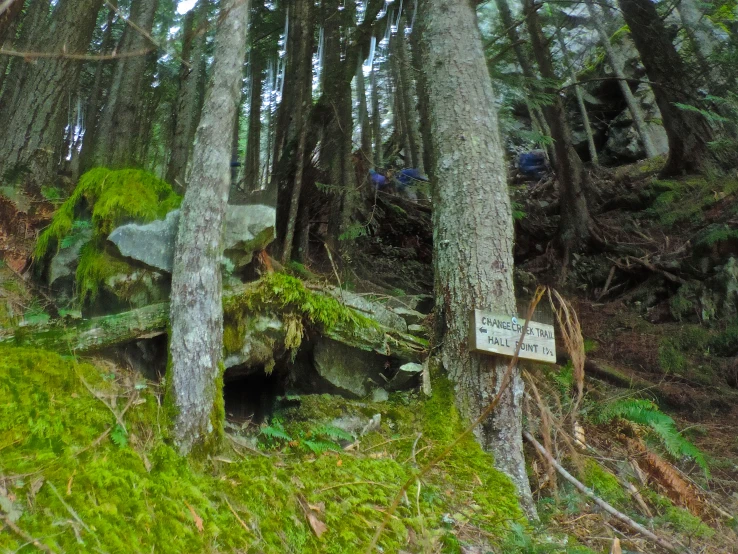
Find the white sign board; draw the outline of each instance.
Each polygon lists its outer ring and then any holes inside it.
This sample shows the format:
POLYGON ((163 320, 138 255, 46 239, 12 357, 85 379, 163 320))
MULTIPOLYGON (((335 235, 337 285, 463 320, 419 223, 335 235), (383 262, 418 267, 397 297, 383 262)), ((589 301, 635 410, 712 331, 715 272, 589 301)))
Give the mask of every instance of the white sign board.
MULTIPOLYGON (((472 351, 498 354, 508 356, 514 356, 526 320, 514 317, 497 315, 475 309, 471 314, 470 321, 470 347, 472 351)), ((519 353, 519 358, 554 363, 556 362, 554 326, 530 321, 529 325, 519 353)))

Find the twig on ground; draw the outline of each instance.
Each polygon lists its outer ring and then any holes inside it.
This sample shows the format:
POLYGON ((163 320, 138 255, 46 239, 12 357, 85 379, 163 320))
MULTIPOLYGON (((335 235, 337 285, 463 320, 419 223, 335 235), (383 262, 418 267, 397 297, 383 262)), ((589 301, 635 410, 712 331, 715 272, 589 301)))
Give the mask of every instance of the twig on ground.
MULTIPOLYGON (((5 525, 12 531, 24 540, 29 544, 33 545, 40 551, 51 554, 55 554, 57 552, 37 539, 34 538, 21 529, 4 514, 0 513, 0 518, 5 525)), ((2 530, 1 526, 0 530, 2 530)))
POLYGON ((595 495, 593 491, 587 487, 573 476, 559 463, 554 459, 553 455, 540 444, 529 432, 524 431, 523 435, 526 440, 555 467, 558 473, 604 510, 635 531, 651 540, 663 548, 675 554, 679 554, 685 551, 679 549, 668 541, 656 535, 652 532, 626 515, 616 509, 604 500, 595 495))

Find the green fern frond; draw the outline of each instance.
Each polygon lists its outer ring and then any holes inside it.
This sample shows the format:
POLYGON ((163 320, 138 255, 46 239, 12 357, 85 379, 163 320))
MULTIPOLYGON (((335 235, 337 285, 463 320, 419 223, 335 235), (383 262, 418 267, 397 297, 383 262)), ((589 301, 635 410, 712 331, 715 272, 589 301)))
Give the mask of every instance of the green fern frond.
POLYGON ((348 441, 353 441, 354 439, 353 435, 339 428, 328 425, 323 425, 313 430, 312 434, 317 437, 323 437, 335 441, 341 440, 348 441))
POLYGON ((271 425, 268 425, 261 428, 260 434, 268 438, 273 439, 281 440, 286 442, 290 442, 294 439, 289 435, 287 434, 283 427, 279 424, 275 424, 271 425))
POLYGON ((659 411, 658 406, 649 400, 639 399, 622 399, 609 404, 595 417, 598 424, 606 424, 617 418, 629 421, 649 428, 660 441, 668 453, 675 458, 687 457, 693 459, 704 471, 709 479, 709 469, 705 458, 702 452, 679 432, 673 419, 667 415, 659 411))
POLYGON ((340 451, 341 449, 339 445, 335 443, 330 441, 320 440, 305 440, 300 443, 304 448, 310 451, 314 454, 319 455, 329 451, 340 451))

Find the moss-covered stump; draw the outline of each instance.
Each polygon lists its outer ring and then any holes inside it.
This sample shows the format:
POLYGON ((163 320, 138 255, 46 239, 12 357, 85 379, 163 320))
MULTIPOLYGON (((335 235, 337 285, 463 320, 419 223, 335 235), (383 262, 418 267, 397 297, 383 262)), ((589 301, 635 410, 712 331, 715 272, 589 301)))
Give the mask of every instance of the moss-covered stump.
POLYGON ((137 265, 119 255, 106 241, 108 234, 119 225, 130 222, 147 223, 163 217, 181 204, 181 197, 175 193, 170 185, 151 174, 140 170, 111 170, 104 168, 95 168, 84 174, 80 179, 73 193, 59 208, 46 230, 39 237, 33 254, 47 283, 66 302, 74 293, 83 306, 93 306, 90 315, 122 311, 162 300, 168 295, 168 277, 142 266, 137 265))
MULTIPOLYGON (((84 363, 43 351, 0 346, 0 473, 4 477, 0 510, 24 534, 35 538, 55 552, 174 553, 187 552, 338 553, 361 552, 400 486, 414 471, 415 461, 422 464, 454 437, 460 426, 448 390, 439 385, 439 396, 425 403, 411 396, 395 396, 389 403, 352 405, 341 399, 322 397, 307 398, 301 408, 283 415, 292 419, 282 427, 295 436, 292 441, 268 444, 265 430, 259 435, 265 457, 239 447, 226 449, 202 463, 178 457, 166 441, 167 422, 151 385, 115 368, 84 363), (310 450, 301 446, 316 432, 316 421, 342 415, 346 410, 358 410, 370 417, 380 412, 382 424, 367 433, 351 452, 335 449, 310 450)), ((459 552, 461 544, 498 547, 511 523, 521 518, 511 484, 493 468, 491 459, 471 440, 465 442, 407 497, 379 542, 384 552, 459 552)), ((6 527, 0 535, 0 550, 34 552, 26 538, 6 527)))

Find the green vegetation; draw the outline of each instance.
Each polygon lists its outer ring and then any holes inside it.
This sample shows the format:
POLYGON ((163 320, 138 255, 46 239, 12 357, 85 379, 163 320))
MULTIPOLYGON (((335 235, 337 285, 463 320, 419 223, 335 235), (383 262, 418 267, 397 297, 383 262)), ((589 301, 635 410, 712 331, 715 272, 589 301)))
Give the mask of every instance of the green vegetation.
POLYGON ((587 459, 584 464, 583 475, 583 482, 595 492, 599 496, 608 502, 616 506, 621 506, 625 504, 627 500, 627 496, 622 486, 615 476, 606 470, 598 463, 592 459, 587 459))
POLYGON ((650 191, 655 198, 651 207, 644 213, 649 217, 657 217, 660 223, 668 227, 672 227, 680 224, 700 222, 703 218, 705 210, 727 196, 733 195, 738 189, 738 180, 722 178, 692 177, 679 180, 654 180, 650 186, 650 191))
POLYGON ((693 459, 704 471, 709 479, 709 469, 703 453, 679 432, 673 419, 660 411, 654 403, 648 400, 631 398, 618 400, 604 406, 596 416, 597 423, 606 424, 618 418, 646 427, 654 437, 658 439, 669 455, 677 459, 684 457, 693 459))
MULTIPOLYGON (((352 453, 305 444, 315 438, 329 443, 349 437, 329 423, 318 424, 314 418, 340 417, 355 404, 330 396, 304 397, 303 406, 292 410, 284 435, 298 438, 302 445, 294 448, 283 441, 269 456, 243 455, 227 449, 200 461, 182 458, 167 444, 167 418, 151 385, 131 374, 37 350, 0 347, 0 471, 6 478, 7 495, 2 500, 4 513, 12 513, 17 526, 59 552, 200 552, 331 553, 358 552, 365 546, 399 487, 413 473, 412 444, 421 429, 426 449, 417 451, 417 462, 422 464, 452 440, 462 425, 454 408, 451 386, 439 381, 436 397, 426 403, 402 394, 383 404, 363 403, 353 408, 368 417, 378 412, 382 417, 381 427, 363 437, 358 452, 352 453), (325 535, 317 539, 306 516, 306 511, 326 526, 325 535)), ((414 484, 411 504, 402 504, 379 543, 386 552, 396 552, 410 544, 447 544, 443 552, 458 552, 462 542, 443 518, 481 528, 490 540, 502 542, 511 522, 522 520, 512 483, 493 468, 492 461, 470 436, 422 482, 418 495, 414 484)), ((6 530, 0 534, 0 550, 17 551, 26 540, 6 530)), ((511 547, 508 552, 529 551, 511 547)))
POLYGON ((104 168, 95 168, 84 174, 80 179, 73 193, 61 206, 54 216, 50 225, 39 237, 34 254, 37 259, 43 258, 50 249, 60 247, 62 241, 72 230, 76 219, 81 218, 84 210, 89 210, 95 236, 107 236, 115 227, 130 221, 149 222, 162 217, 179 206, 181 199, 167 183, 144 171, 131 169, 114 171, 104 168))
POLYGON ((310 292, 299 279, 282 273, 267 274, 254 286, 246 290, 243 294, 235 295, 224 301, 224 345, 226 352, 236 352, 242 348, 246 330, 246 316, 255 313, 279 312, 287 324, 287 333, 286 346, 293 351, 300 347, 305 322, 315 325, 326 331, 341 327, 357 332, 362 329, 380 329, 377 323, 330 297, 310 292))

